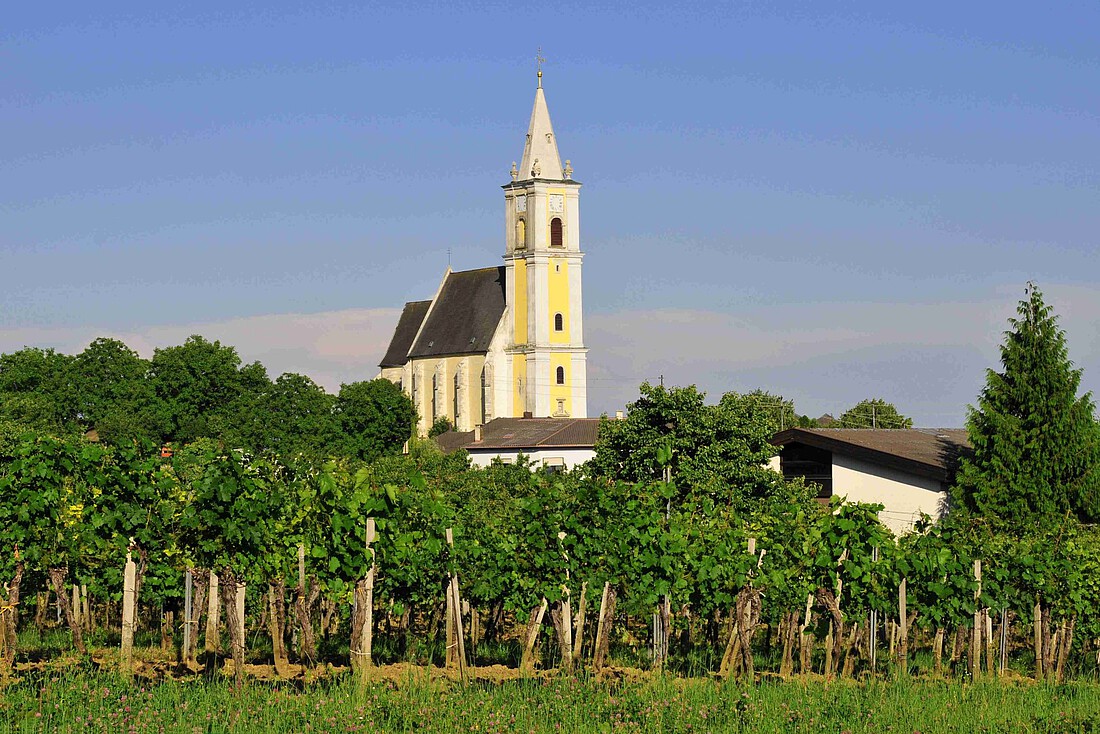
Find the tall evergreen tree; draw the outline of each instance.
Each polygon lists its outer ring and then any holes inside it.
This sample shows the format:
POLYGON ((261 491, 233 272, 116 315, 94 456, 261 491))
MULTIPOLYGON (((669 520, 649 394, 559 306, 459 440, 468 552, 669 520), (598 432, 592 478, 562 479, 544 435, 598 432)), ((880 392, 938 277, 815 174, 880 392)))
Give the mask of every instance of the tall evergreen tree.
POLYGON ((1100 520, 1100 428, 1096 421, 1090 392, 1078 397, 1081 374, 1068 357, 1065 335, 1038 288, 1029 283, 1001 349, 1002 372, 988 370, 986 385, 979 397, 977 408, 968 408, 968 432, 974 455, 962 462, 957 481, 957 496, 970 510, 1003 523, 1030 523, 1069 512, 1086 521, 1100 520))

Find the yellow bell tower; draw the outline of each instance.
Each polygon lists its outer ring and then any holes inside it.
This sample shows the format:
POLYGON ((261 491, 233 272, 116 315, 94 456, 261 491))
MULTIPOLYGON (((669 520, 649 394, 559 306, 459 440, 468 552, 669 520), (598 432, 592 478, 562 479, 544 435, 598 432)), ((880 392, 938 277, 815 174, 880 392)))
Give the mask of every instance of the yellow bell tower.
POLYGON ((506 413, 518 418, 527 413, 537 417, 587 417, 586 360, 583 331, 581 279, 583 255, 580 248, 579 203, 580 183, 572 179, 573 171, 569 159, 563 168, 544 95, 541 70, 520 167, 513 162, 510 183, 504 185, 506 236, 506 290, 509 343, 499 379, 506 379, 509 387, 504 396, 511 407, 506 413))

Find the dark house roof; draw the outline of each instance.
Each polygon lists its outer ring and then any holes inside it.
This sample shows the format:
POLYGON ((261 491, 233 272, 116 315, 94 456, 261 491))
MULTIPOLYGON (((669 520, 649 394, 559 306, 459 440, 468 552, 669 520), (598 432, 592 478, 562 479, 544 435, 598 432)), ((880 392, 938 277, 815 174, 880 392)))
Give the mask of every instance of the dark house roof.
POLYGON ((506 307, 505 286, 505 267, 499 267, 449 273, 425 320, 420 333, 408 353, 409 358, 477 353, 486 353, 506 307))
POLYGON ((436 436, 436 442, 444 452, 449 453, 461 448, 473 451, 486 449, 499 450, 516 450, 542 448, 592 448, 595 444, 600 422, 600 418, 497 418, 483 425, 481 441, 475 441, 475 431, 463 432, 453 431, 436 436))
POLYGON ((400 317, 392 339, 385 355, 379 366, 383 368, 403 366, 407 361, 409 350, 431 304, 431 301, 416 301, 406 303, 400 317))
POLYGON ((965 429, 811 429, 793 428, 778 433, 772 440, 773 444, 781 447, 791 444, 801 444, 942 481, 949 481, 953 476, 960 458, 970 453, 971 449, 965 429))

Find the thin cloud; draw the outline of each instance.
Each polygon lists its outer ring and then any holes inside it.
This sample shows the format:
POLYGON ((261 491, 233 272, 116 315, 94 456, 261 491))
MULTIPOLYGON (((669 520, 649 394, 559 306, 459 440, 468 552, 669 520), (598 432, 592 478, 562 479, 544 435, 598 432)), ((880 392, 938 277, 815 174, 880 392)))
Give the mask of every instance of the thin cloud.
MULTIPOLYGON (((966 404, 974 402, 984 382, 985 369, 998 366, 998 348, 1021 293, 1018 288, 1005 288, 968 302, 892 303, 837 302, 760 306, 731 313, 684 309, 650 309, 588 314, 585 337, 589 347, 589 413, 614 412, 636 398, 639 382, 664 378, 667 384, 696 384, 714 399, 724 391, 763 388, 795 400, 800 413, 835 413, 865 397, 885 397, 923 425, 962 425, 966 404)), ((236 347, 243 362, 261 361, 273 377, 285 372, 304 373, 332 392, 341 384, 374 378, 400 313, 399 309, 353 309, 309 314, 273 314, 188 324, 161 325, 130 331, 96 327, 0 329, 0 351, 9 352, 31 345, 77 354, 95 337, 116 337, 147 358, 157 348, 180 344, 193 333, 236 347)), ((1100 321, 1100 291, 1080 286, 1051 286, 1043 290, 1066 331, 1071 359, 1085 371, 1082 388, 1100 394, 1100 338, 1093 325, 1100 321)))

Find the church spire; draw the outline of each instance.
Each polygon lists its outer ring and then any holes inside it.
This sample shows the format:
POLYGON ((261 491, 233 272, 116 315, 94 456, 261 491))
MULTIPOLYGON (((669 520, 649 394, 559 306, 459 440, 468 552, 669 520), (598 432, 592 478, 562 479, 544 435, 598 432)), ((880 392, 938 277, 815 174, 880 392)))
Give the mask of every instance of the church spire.
POLYGON ((538 84, 521 164, 518 171, 519 180, 539 179, 564 180, 561 162, 542 85, 542 73, 540 68, 538 74, 538 84))

